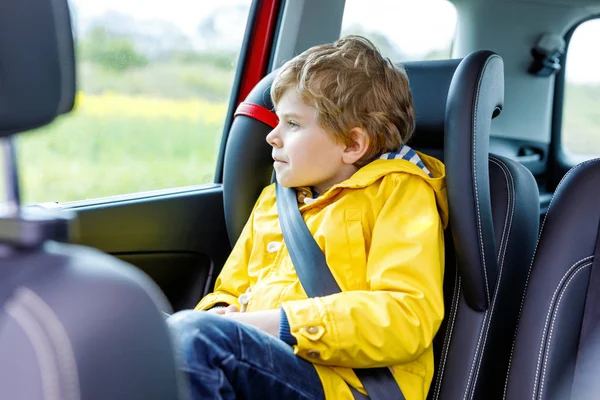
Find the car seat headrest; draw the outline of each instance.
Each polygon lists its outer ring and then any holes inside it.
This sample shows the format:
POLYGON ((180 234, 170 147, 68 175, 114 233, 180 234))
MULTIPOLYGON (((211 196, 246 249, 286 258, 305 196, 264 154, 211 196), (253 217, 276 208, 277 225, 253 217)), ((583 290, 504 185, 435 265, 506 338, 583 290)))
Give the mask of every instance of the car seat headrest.
POLYGON ((73 107, 75 95, 75 74, 73 40, 68 6, 66 0, 5 0, 0 3, 0 138, 48 124, 58 115, 70 111, 73 107))
POLYGON ((456 58, 451 60, 444 60, 409 62, 403 63, 409 78, 409 82, 413 98, 415 113, 415 131, 410 141, 410 146, 434 156, 443 159, 444 139, 444 126, 447 95, 455 71, 461 60, 456 58))
POLYGON ((470 306, 478 311, 486 310, 490 302, 498 273, 498 267, 490 191, 489 160, 489 147, 492 121, 502 110, 504 98, 504 70, 502 57, 490 51, 477 51, 464 58, 456 70, 449 89, 446 110, 445 134, 446 172, 446 180, 450 210, 450 224, 455 245, 457 262, 463 282, 465 297, 470 306))
POLYGON ((19 249, 31 249, 40 247, 48 240, 66 241, 70 239, 74 222, 74 213, 55 212, 21 208, 17 165, 12 135, 48 124, 58 115, 69 112, 74 107, 75 91, 75 67, 73 39, 67 0, 2 0, 0 4, 0 141, 4 149, 4 179, 7 190, 5 202, 0 209, 0 243, 19 249))

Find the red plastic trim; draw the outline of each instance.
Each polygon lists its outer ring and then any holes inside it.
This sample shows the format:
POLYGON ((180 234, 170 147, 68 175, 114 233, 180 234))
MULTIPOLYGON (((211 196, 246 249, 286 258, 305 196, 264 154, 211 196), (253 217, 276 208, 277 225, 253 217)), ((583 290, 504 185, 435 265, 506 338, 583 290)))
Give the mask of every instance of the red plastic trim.
POLYGON ((239 115, 243 115, 251 117, 264 123, 274 128, 278 125, 279 119, 275 113, 268 109, 259 105, 251 103, 246 102, 242 102, 238 107, 235 112, 234 117, 239 115))
POLYGON ((266 74, 269 62, 273 39, 276 27, 280 0, 255 0, 260 2, 254 27, 248 49, 249 53, 246 61, 238 98, 237 100, 238 104, 242 102, 254 87, 266 74))

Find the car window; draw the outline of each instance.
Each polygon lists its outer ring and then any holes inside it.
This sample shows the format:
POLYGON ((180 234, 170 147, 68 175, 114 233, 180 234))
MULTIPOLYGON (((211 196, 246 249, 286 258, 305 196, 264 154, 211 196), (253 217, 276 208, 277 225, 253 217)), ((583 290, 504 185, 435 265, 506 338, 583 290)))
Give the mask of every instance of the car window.
POLYGON ((224 123, 249 12, 252 0, 70 0, 76 46, 78 91, 75 110, 52 124, 17 139, 24 203, 64 202, 203 184, 213 182, 224 123))
POLYGON ((600 156, 600 73, 598 69, 600 62, 600 53, 595 50, 597 39, 600 35, 600 20, 594 19, 583 23, 576 28, 569 42, 566 56, 565 75, 564 104, 562 124, 562 147, 565 152, 576 155, 578 159, 594 158, 600 156))
POLYGON ((454 6, 446 0, 346 0, 342 25, 342 36, 350 34, 357 34, 369 38, 388 57, 393 61, 401 61, 447 59, 451 57, 451 48, 455 32, 457 16, 454 6))

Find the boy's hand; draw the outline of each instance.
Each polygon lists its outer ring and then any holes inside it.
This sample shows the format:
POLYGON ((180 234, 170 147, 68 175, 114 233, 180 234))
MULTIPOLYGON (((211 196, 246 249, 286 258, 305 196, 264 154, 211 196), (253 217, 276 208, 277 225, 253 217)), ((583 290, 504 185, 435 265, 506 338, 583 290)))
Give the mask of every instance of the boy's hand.
POLYGON ((240 313, 241 312, 232 312, 220 314, 224 316, 224 317, 233 319, 233 320, 253 326, 275 337, 279 337, 280 313, 279 308, 274 310, 260 311, 240 313))
POLYGON ((219 307, 207 310, 207 312, 209 312, 218 315, 224 315, 230 313, 235 313, 239 312, 239 310, 237 306, 233 305, 229 305, 228 307, 219 307))

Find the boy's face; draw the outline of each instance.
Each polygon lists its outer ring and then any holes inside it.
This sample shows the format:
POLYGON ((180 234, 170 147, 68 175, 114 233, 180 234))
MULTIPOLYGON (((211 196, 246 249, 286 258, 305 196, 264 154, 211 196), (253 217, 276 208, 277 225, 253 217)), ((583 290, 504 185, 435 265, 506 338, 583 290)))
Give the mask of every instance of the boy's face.
POLYGON ((318 124, 316 116, 316 109, 305 104, 298 96, 295 91, 288 89, 281 98, 276 110, 280 120, 276 128, 268 134, 266 140, 273 147, 272 154, 274 161, 274 167, 278 182, 285 187, 313 186, 321 193, 332 186, 350 177, 355 169, 345 163, 343 157, 345 145, 337 142, 318 124))

